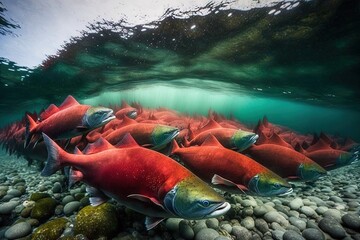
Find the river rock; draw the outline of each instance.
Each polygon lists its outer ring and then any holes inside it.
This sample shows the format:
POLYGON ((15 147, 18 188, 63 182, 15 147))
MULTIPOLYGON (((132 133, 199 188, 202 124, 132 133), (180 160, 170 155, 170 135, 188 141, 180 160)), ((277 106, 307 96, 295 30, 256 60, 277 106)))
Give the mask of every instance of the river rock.
POLYGON ((245 227, 245 228, 249 230, 254 228, 255 227, 255 223, 253 218, 251 217, 247 217, 245 218, 241 221, 241 225, 245 227))
POLYGON ((221 227, 221 228, 229 233, 233 232, 232 231, 232 226, 228 223, 224 223, 226 224, 222 224, 221 227))
POLYGON ((321 229, 322 230, 330 235, 331 237, 336 238, 343 238, 346 236, 346 232, 345 231, 339 223, 334 219, 330 217, 326 217, 322 219, 321 219, 318 225, 321 229))
POLYGON ((268 209, 263 205, 262 205, 255 207, 253 210, 253 212, 254 216, 258 217, 262 217, 264 215, 268 212, 268 209))
POLYGON ((30 224, 27 222, 21 222, 12 226, 8 229, 6 230, 5 234, 5 238, 10 239, 14 239, 21 238, 30 234, 32 229, 30 224))
POLYGON ((328 199, 330 200, 337 203, 342 203, 343 201, 340 197, 336 196, 332 196, 328 199))
POLYGON ((166 228, 170 231, 174 232, 178 232, 179 230, 179 223, 183 220, 179 218, 168 218, 166 221, 166 228))
POLYGON ((316 215, 316 213, 314 209, 308 206, 303 206, 300 208, 300 212, 304 214, 308 217, 311 217, 316 215))
POLYGON ((64 206, 63 210, 65 215, 69 216, 70 215, 74 212, 78 211, 79 207, 80 209, 81 203, 78 201, 73 201, 68 203, 64 206))
POLYGON ((303 202, 301 198, 296 198, 292 200, 289 204, 290 208, 293 210, 297 210, 301 207, 304 206, 303 202))
POLYGON ((326 219, 326 217, 331 217, 338 221, 339 223, 341 220, 341 214, 339 210, 334 209, 331 209, 327 210, 327 211, 323 213, 323 215, 326 219))
POLYGON ((1 204, 0 205, 0 214, 10 214, 15 208, 19 203, 18 201, 11 201, 1 204))
POLYGON ((252 235, 250 231, 249 231, 245 228, 241 226, 236 225, 234 226, 233 226, 231 234, 235 236, 236 238, 237 239, 248 240, 250 239, 252 235))
POLYGON ((305 222, 302 220, 295 217, 290 217, 289 220, 290 224, 291 224, 296 227, 301 231, 303 231, 306 227, 306 222, 305 222))
POLYGON ((359 215, 354 214, 350 213, 346 214, 342 217, 342 220, 345 226, 354 230, 360 230, 360 219, 359 215))
POLYGON ((180 220, 179 227, 179 234, 182 238, 187 239, 193 239, 195 234, 193 229, 192 229, 187 221, 183 220, 181 222, 180 220))
POLYGON ((325 240, 325 236, 324 235, 319 229, 315 228, 308 228, 306 229, 302 232, 302 236, 307 240, 325 240))
POLYGON ((283 238, 283 240, 305 240, 299 233, 293 230, 288 230, 284 233, 283 238))
POLYGON ((219 228, 219 221, 215 218, 209 218, 211 219, 207 219, 205 222, 208 228, 210 228, 215 229, 215 230, 219 228))
POLYGON ((278 240, 283 240, 283 236, 285 232, 280 230, 274 230, 273 232, 272 230, 272 235, 273 239, 278 240))
POLYGON ((66 204, 75 200, 73 196, 72 195, 68 195, 64 197, 61 202, 63 205, 67 205, 66 204))
POLYGON ((276 222, 283 226, 287 227, 289 223, 288 222, 285 218, 285 217, 280 214, 279 212, 275 211, 270 211, 264 215, 264 220, 268 222, 269 223, 276 222))
POLYGON ((59 182, 55 182, 52 188, 53 193, 60 193, 62 191, 62 187, 60 183, 59 182))
POLYGON ((256 219, 255 220, 255 224, 256 230, 257 228, 260 232, 264 233, 269 231, 269 227, 267 222, 264 219, 258 218, 256 219))
POLYGON ((220 235, 216 230, 209 228, 205 228, 201 229, 197 234, 196 233, 195 240, 213 240, 220 235))
POLYGON ((20 197, 22 195, 21 191, 20 191, 17 189, 11 189, 9 190, 8 190, 7 194, 10 195, 14 196, 15 197, 20 197))

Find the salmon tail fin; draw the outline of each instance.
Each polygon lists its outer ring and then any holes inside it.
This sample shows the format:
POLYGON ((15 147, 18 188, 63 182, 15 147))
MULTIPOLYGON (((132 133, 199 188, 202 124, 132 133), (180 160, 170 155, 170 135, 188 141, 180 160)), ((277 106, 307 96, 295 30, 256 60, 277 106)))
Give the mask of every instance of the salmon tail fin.
POLYGON ((34 129, 37 125, 37 124, 33 119, 32 117, 27 114, 26 115, 25 132, 25 137, 24 148, 27 148, 29 145, 31 141, 32 135, 33 135, 32 133, 34 129))
POLYGON ((61 168, 61 163, 59 158, 60 152, 62 149, 51 139, 45 134, 43 132, 43 138, 47 149, 48 155, 47 161, 45 166, 41 173, 42 176, 49 176, 53 174, 61 168))

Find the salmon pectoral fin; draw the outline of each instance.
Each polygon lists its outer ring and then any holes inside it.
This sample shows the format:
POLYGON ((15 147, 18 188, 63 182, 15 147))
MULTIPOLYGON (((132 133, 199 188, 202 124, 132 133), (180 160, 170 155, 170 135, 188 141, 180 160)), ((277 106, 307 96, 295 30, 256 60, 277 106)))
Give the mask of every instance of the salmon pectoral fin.
POLYGON ((83 174, 82 172, 78 170, 73 168, 74 167, 70 167, 69 169, 68 178, 68 185, 69 189, 76 183, 83 180, 83 174))
POLYGON ((147 230, 150 230, 155 227, 165 219, 163 218, 159 218, 151 217, 147 216, 145 220, 145 225, 147 230))
POLYGON ((108 199, 108 197, 100 190, 96 188, 91 186, 87 186, 86 189, 86 191, 90 196, 89 200, 91 205, 93 206, 97 206, 107 201, 108 199))
POLYGON ((212 178, 211 183, 215 185, 222 185, 236 187, 242 192, 245 194, 247 193, 244 191, 248 191, 248 188, 245 186, 241 184, 237 184, 233 182, 232 181, 222 177, 220 175, 214 174, 214 176, 212 178))
POLYGON ((156 199, 152 197, 150 197, 140 194, 131 194, 126 197, 133 198, 139 200, 143 202, 148 202, 154 204, 159 207, 160 207, 164 210, 166 211, 165 207, 156 199))

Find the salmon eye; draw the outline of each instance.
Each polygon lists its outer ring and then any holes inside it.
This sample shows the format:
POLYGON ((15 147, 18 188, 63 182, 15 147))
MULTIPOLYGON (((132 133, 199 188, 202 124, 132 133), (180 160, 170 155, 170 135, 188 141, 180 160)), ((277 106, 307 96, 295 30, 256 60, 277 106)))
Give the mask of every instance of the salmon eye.
POLYGON ((210 206, 210 202, 207 200, 204 200, 200 201, 200 204, 204 207, 209 207, 210 206))

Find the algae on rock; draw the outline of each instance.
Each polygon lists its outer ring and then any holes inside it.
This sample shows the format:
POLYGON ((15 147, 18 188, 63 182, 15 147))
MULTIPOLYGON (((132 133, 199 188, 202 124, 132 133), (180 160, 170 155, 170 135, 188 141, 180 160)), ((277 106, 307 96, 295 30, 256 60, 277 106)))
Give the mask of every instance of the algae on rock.
POLYGON ((80 210, 76 218, 74 229, 75 235, 80 234, 84 235, 90 239, 97 239, 101 237, 107 237, 107 238, 111 237, 117 233, 118 223, 118 219, 116 213, 117 213, 116 209, 113 205, 108 203, 105 203, 95 207, 91 206, 87 206, 80 210))
POLYGON ((64 218, 59 218, 50 221, 42 225, 35 230, 32 236, 31 240, 55 240, 59 238, 63 232, 66 227, 66 223, 69 221, 64 218))

